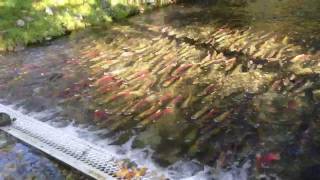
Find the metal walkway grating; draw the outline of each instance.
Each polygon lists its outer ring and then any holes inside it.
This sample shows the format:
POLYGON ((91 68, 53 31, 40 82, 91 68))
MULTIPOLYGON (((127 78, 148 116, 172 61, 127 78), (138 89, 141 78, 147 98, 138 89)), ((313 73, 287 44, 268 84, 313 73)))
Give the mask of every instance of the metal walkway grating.
MULTIPOLYGON (((32 146, 65 163, 93 178, 98 179, 116 179, 116 173, 120 168, 119 161, 104 149, 81 139, 66 134, 61 130, 48 125, 35 119, 25 115, 15 110, 0 104, 0 112, 4 112, 17 119, 11 126, 0 127, 0 129, 6 132, 32 146)), ((140 179, 148 179, 150 178, 144 177, 140 179)))

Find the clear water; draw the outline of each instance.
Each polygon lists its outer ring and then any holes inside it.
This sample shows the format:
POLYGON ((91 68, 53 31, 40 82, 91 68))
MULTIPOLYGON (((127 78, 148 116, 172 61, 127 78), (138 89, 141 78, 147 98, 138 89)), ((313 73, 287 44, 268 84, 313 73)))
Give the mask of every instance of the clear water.
POLYGON ((265 176, 276 176, 283 179, 298 179, 310 167, 319 165, 319 94, 319 21, 319 2, 312 0, 301 1, 297 0, 267 1, 258 0, 242 5, 213 1, 196 4, 185 4, 173 6, 133 18, 126 22, 108 27, 95 27, 40 46, 28 48, 21 52, 9 54, 0 57, 0 95, 4 103, 15 104, 31 115, 38 114, 41 120, 58 127, 106 147, 123 158, 131 158, 139 164, 144 164, 151 169, 155 169, 173 179, 254 179, 265 176))

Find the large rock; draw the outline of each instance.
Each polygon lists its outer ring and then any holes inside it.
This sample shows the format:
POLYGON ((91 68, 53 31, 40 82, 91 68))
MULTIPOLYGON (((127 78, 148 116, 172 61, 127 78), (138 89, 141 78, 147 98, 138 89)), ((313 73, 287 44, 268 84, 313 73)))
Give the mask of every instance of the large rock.
POLYGON ((8 114, 1 112, 0 115, 0 126, 6 126, 11 124, 12 122, 12 120, 8 114))

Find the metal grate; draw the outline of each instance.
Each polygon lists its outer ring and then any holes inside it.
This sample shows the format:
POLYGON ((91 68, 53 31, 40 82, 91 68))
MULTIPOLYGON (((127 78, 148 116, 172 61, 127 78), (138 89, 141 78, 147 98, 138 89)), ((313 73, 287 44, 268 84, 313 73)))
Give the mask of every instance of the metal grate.
MULTIPOLYGON (((30 145, 67 164, 88 175, 96 179, 116 179, 116 173, 119 169, 119 160, 118 160, 104 149, 81 139, 72 136, 65 133, 61 130, 48 125, 35 119, 25 115, 15 110, 0 104, 0 112, 4 112, 17 119, 11 126, 0 127, 0 129, 8 133, 30 145)), ((145 177, 141 179, 150 179, 145 177)))

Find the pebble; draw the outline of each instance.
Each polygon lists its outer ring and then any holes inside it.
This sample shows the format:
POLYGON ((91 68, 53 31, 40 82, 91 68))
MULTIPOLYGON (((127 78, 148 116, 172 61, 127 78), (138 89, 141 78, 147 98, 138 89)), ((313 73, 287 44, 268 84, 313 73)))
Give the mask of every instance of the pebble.
POLYGON ((23 18, 25 19, 25 20, 29 22, 33 21, 33 18, 28 16, 23 18))
POLYGON ((20 27, 21 27, 25 26, 25 22, 21 19, 20 19, 16 21, 16 25, 20 27))
POLYGON ((34 88, 33 91, 34 94, 39 94, 42 88, 43 87, 36 87, 38 88, 34 88))
POLYGON ((14 50, 17 51, 21 51, 25 49, 25 46, 24 46, 20 44, 18 44, 15 48, 14 50))
POLYGON ((45 37, 45 40, 49 41, 52 40, 52 37, 48 36, 49 37, 45 37))
POLYGON ((53 15, 53 12, 51 8, 50 7, 46 7, 45 10, 46 14, 51 15, 53 15))

